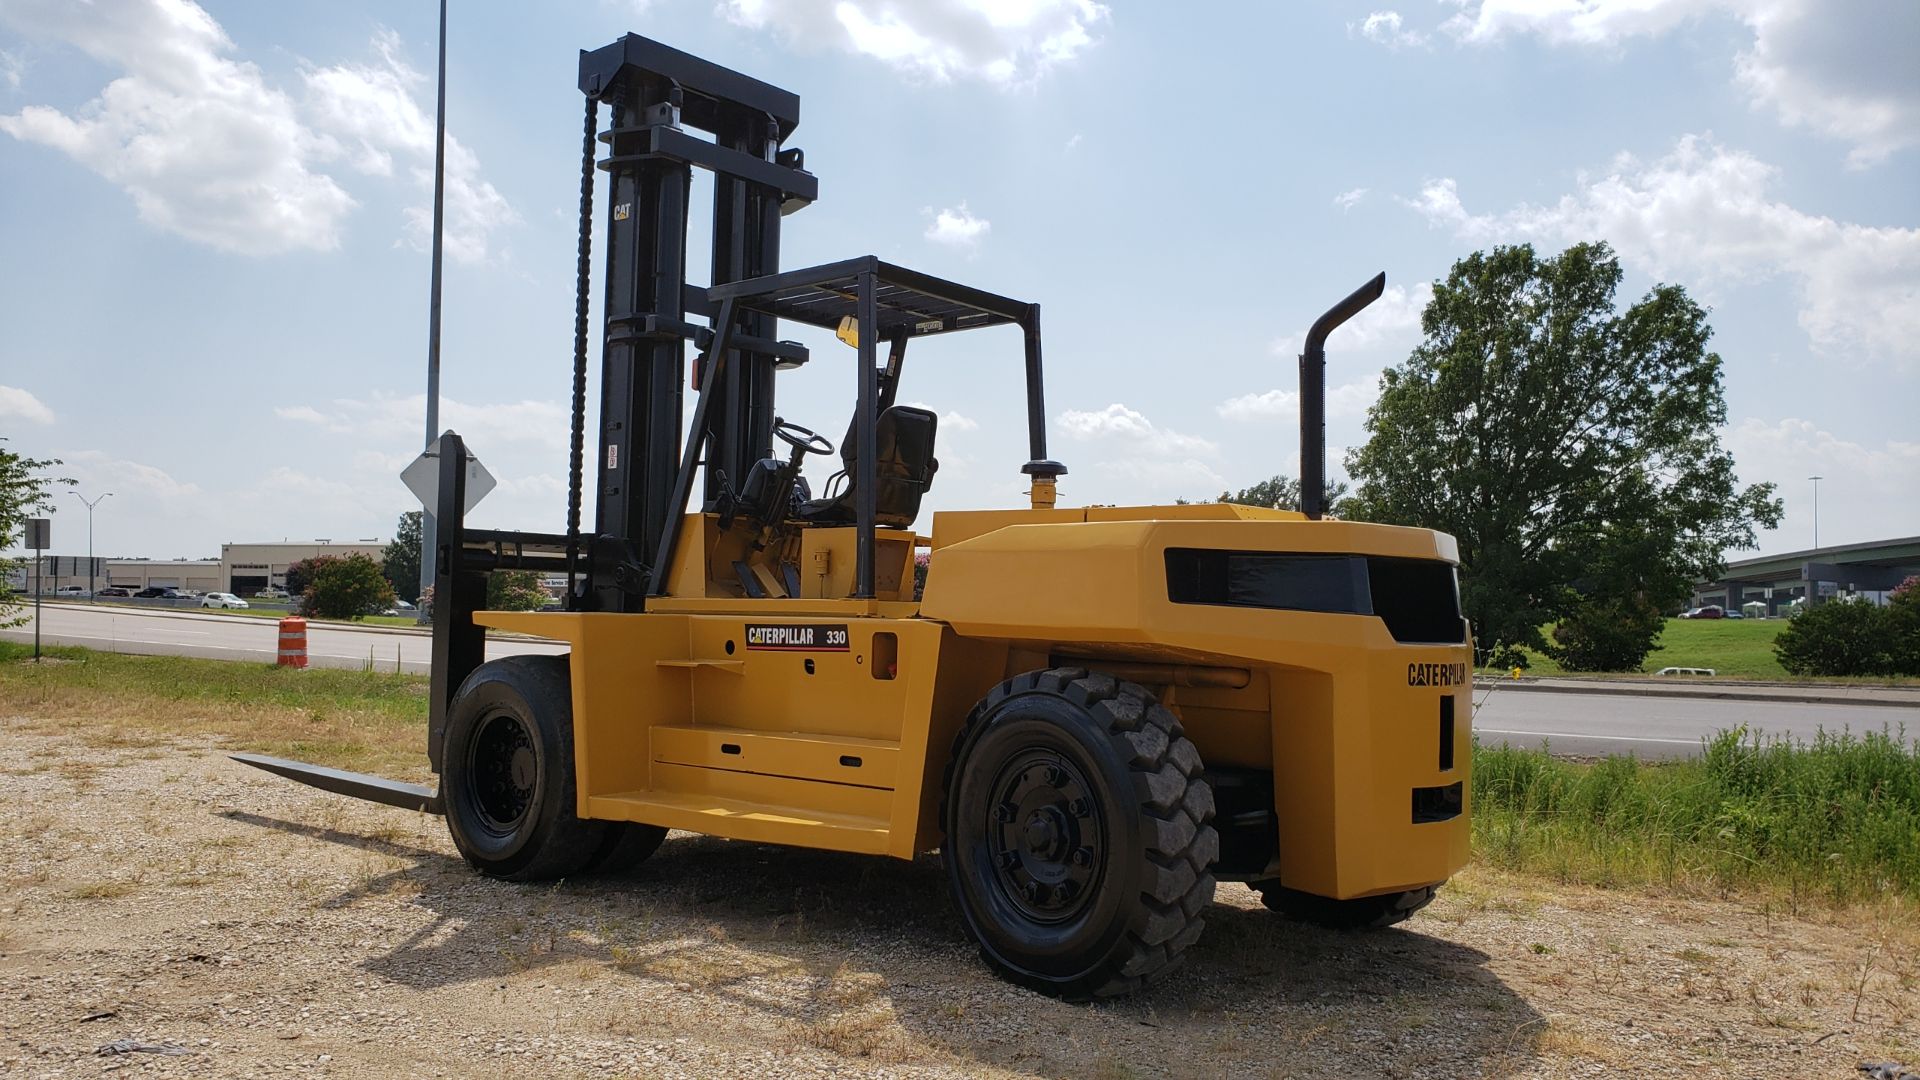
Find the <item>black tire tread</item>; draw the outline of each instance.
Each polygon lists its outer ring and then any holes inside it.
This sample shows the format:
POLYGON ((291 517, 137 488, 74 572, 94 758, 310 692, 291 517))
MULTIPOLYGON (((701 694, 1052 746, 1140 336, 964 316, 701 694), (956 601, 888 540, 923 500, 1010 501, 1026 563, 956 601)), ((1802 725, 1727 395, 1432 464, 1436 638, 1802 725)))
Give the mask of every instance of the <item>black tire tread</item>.
POLYGON ((504 873, 476 863, 476 868, 489 875, 516 882, 550 880, 572 876, 584 870, 602 852, 606 823, 576 817, 577 799, 569 663, 566 656, 514 655, 486 662, 469 675, 455 696, 455 703, 480 681, 496 678, 502 671, 517 671, 532 692, 523 694, 536 712, 535 723, 553 723, 558 745, 556 777, 560 786, 558 808, 549 825, 545 841, 526 863, 504 873), (540 702, 563 702, 564 713, 560 718, 538 716, 540 702))
POLYGON ((1062 667, 1019 674, 999 684, 976 705, 957 734, 943 777, 943 836, 953 836, 953 822, 945 820, 963 753, 978 725, 1009 697, 1035 691, 1063 696, 1104 722, 1106 733, 1132 771, 1145 839, 1145 887, 1124 947, 1104 979, 1086 989, 1062 993, 1057 986, 1039 983, 1003 966, 983 947, 983 956, 1004 978, 1075 1001, 1129 994, 1176 969, 1204 929, 1203 911, 1211 904, 1216 884, 1210 869, 1218 857, 1218 835, 1213 825, 1214 803, 1197 750, 1185 736, 1180 720, 1144 687, 1080 667, 1062 667))

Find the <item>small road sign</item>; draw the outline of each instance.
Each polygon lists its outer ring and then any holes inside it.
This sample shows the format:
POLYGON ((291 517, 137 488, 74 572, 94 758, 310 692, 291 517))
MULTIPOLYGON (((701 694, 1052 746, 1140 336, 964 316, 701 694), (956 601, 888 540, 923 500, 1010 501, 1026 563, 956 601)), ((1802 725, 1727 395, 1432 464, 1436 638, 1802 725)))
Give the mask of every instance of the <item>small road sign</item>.
MULTIPOLYGON (((438 505, 439 455, 440 439, 436 438, 432 444, 400 473, 400 478, 425 507, 431 508, 438 505)), ((480 500, 497 486, 497 481, 470 451, 467 455, 467 469, 464 512, 471 512, 480 500)))

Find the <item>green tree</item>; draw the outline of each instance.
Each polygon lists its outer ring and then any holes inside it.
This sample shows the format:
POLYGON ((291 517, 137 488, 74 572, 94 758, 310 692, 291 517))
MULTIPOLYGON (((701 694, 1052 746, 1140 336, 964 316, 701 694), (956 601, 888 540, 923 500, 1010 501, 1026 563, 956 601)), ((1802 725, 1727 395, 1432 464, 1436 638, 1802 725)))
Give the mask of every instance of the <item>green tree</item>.
POLYGON ((394 538, 384 549, 382 559, 383 572, 398 597, 411 597, 419 594, 422 562, 422 510, 411 510, 402 513, 398 521, 394 538))
MULTIPOLYGON (((56 484, 72 485, 74 480, 45 475, 43 471, 62 464, 58 459, 37 459, 24 456, 0 446, 0 551, 13 546, 22 540, 25 520, 54 511, 51 489, 56 484)), ((9 575, 28 560, 0 558, 0 627, 19 625, 26 618, 8 583, 9 575)))
MULTIPOLYGON (((1678 285, 1658 285, 1622 313, 1614 309, 1620 266, 1608 245, 1593 242, 1543 259, 1528 244, 1479 252, 1457 261, 1422 315, 1423 340, 1406 361, 1384 373, 1381 397, 1367 414, 1368 441, 1345 460, 1359 487, 1346 509, 1348 517, 1438 529, 1457 537, 1462 563, 1462 602, 1475 630, 1480 657, 1503 665, 1520 660, 1520 645, 1556 655, 1573 645, 1547 642, 1540 627, 1576 615, 1591 626, 1621 612, 1667 611, 1685 601, 1691 582, 1720 574, 1725 550, 1753 547, 1756 527, 1777 525, 1782 507, 1769 483, 1741 487, 1715 432, 1725 419, 1720 357, 1705 348, 1711 333, 1704 310, 1678 285)), ((1611 663, 1636 668, 1658 634, 1627 650, 1611 663)))
POLYGON ((499 570, 489 574, 487 588, 487 606, 489 610, 530 611, 542 609, 552 597, 540 583, 541 577, 537 572, 521 570, 499 570))
MULTIPOLYGON (((1298 479, 1283 474, 1277 475, 1236 492, 1222 492, 1214 502, 1256 506, 1296 511, 1300 509, 1300 487, 1298 479)), ((1349 493, 1348 485, 1342 481, 1330 481, 1325 488, 1323 506, 1330 513, 1336 513, 1349 493)), ((1200 501, 1176 498, 1175 505, 1192 505, 1200 501)))
POLYGON ((1887 623, 1890 640, 1889 645, 1891 673, 1910 676, 1920 676, 1920 576, 1907 577, 1891 594, 1887 608, 1887 623))
POLYGON ((308 579, 303 592, 302 610, 307 614, 331 618, 358 619, 391 605, 395 598, 392 587, 383 574, 379 563, 365 554, 356 552, 344 556, 322 555, 306 561, 308 579))

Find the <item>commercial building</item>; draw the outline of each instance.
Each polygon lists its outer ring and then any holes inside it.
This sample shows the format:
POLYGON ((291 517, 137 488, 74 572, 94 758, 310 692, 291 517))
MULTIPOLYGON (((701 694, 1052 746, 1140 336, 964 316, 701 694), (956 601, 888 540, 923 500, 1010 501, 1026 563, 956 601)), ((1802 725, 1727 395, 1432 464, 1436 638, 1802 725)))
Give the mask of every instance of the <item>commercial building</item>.
MULTIPOLYGON (((86 559, 51 555, 43 556, 41 588, 50 595, 62 587, 120 586, 135 589, 162 587, 202 593, 219 591, 251 596, 269 585, 284 586, 289 565, 319 555, 343 556, 359 552, 379 561, 386 544, 375 538, 342 543, 324 540, 222 544, 221 558, 198 560, 100 559, 100 577, 91 580, 85 572, 86 559)), ((34 588, 32 559, 24 559, 6 578, 15 592, 29 592, 34 588)))
POLYGON ((1826 547, 1731 562, 1717 581, 1700 583, 1695 586, 1694 606, 1717 605, 1729 610, 1741 610, 1750 603, 1761 603, 1767 616, 1781 615, 1800 598, 1813 605, 1841 596, 1859 596, 1879 603, 1908 576, 1920 576, 1920 536, 1872 542, 1826 547))
POLYGON ((296 562, 322 555, 344 556, 358 552, 379 561, 386 545, 378 539, 369 538, 351 542, 336 542, 329 540, 235 543, 223 544, 220 558, 221 590, 247 597, 269 585, 285 586, 287 568, 296 562))

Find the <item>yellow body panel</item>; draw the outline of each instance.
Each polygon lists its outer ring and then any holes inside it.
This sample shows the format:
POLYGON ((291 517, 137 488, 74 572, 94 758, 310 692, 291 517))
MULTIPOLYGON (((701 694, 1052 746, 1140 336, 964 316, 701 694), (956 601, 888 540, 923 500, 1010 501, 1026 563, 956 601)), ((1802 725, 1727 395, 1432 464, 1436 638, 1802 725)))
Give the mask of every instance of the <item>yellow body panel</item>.
POLYGON ((1222 504, 1192 506, 981 511, 935 514, 925 599, 912 602, 911 533, 882 534, 881 549, 902 554, 876 600, 850 600, 853 529, 804 529, 783 555, 801 572, 798 596, 747 600, 730 565, 748 550, 709 516, 690 515, 672 596, 650 600, 645 614, 481 612, 476 622, 571 643, 579 813, 751 840, 908 857, 939 844, 939 788, 954 739, 970 708, 997 683, 1019 672, 1070 662, 1144 683, 1176 712, 1207 765, 1271 770, 1279 841, 1270 871, 1291 888, 1342 898, 1442 882, 1467 860, 1469 807, 1449 820, 1414 823, 1412 791, 1469 782, 1471 646, 1401 644, 1377 617, 1171 602, 1165 573, 1167 548, 1357 554, 1457 562, 1453 539, 1430 531, 1302 518, 1299 514, 1222 504), (1443 770, 1437 745, 1442 698, 1453 698, 1453 768, 1443 770))

